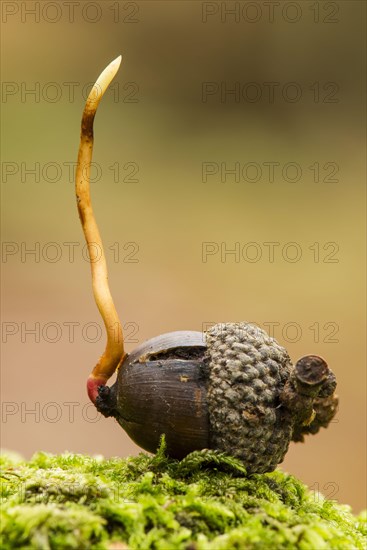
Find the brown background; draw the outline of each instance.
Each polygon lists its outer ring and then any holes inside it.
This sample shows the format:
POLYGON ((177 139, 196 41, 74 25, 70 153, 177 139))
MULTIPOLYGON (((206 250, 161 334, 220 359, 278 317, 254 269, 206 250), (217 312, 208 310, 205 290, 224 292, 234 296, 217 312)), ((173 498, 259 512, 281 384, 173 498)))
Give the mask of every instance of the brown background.
POLYGON ((123 456, 139 451, 113 420, 96 418, 86 398, 85 380, 104 347, 104 339, 89 322, 101 324, 91 293, 89 266, 81 254, 83 242, 75 205, 73 179, 67 164, 76 160, 80 120, 84 100, 80 90, 95 79, 108 62, 121 53, 124 61, 112 91, 106 93, 97 116, 95 158, 102 173, 92 189, 95 209, 106 247, 112 293, 126 330, 128 351, 146 338, 176 329, 201 330, 205 323, 247 320, 276 324, 274 334, 294 360, 310 352, 325 356, 339 381, 340 411, 332 426, 304 444, 292 444, 282 467, 329 496, 352 505, 356 511, 365 506, 365 423, 364 166, 363 40, 364 2, 318 2, 318 18, 314 2, 280 2, 271 20, 267 2, 191 2, 107 2, 79 2, 72 17, 64 3, 42 2, 39 16, 33 16, 11 1, 2 15, 3 123, 3 165, 2 240, 8 254, 2 256, 2 446, 30 456, 36 451, 94 453, 123 456), (202 183, 202 163, 259 163, 264 173, 258 182, 221 180, 218 173, 202 183), (250 97, 212 95, 202 102, 202 82, 215 82, 231 88, 237 83, 250 97), (303 174, 298 182, 285 181, 281 168, 290 161, 298 164, 303 174), (215 243, 224 250, 202 261, 203 242, 215 243), (280 162, 273 183, 268 182, 265 162, 280 162), (137 182, 120 181, 131 169, 126 163, 138 164, 137 182), (256 250, 245 246, 252 241, 263 256, 256 263, 247 260, 256 250), (251 90, 247 83, 255 83, 263 97, 251 102, 251 90), (269 261, 267 242, 278 242, 273 263, 269 261), (243 255, 239 258, 224 253, 238 242, 243 255), (289 261, 297 249, 285 246, 293 241, 303 255, 297 262, 289 261), (267 82, 277 82, 273 103, 269 99, 267 82), (331 167, 337 167, 336 182, 324 181, 331 167), (299 100, 291 102, 294 86, 302 91, 299 100), (309 167, 319 162, 320 182, 309 167), (115 182, 112 168, 120 166, 120 180, 115 182), (75 243, 75 259, 69 258, 70 243, 75 243), (39 246, 39 254, 25 254, 25 250, 39 246), (240 5, 236 17, 225 10, 240 5), (319 243, 320 257, 316 262, 314 243, 319 243))

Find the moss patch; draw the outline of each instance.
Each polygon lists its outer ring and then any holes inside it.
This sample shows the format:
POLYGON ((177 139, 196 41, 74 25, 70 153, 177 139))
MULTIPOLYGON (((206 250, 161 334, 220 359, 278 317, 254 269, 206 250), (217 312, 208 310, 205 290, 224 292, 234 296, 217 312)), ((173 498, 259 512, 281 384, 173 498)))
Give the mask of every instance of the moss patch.
POLYGON ((240 461, 217 452, 204 450, 190 454, 181 462, 166 458, 164 441, 155 457, 142 454, 137 457, 106 459, 66 453, 58 456, 38 452, 29 463, 14 455, 6 454, 1 457, 2 504, 1 519, 2 548, 59 549, 185 549, 189 550, 254 549, 366 549, 366 515, 353 516, 349 508, 327 500, 321 495, 311 492, 297 479, 278 470, 272 473, 248 475, 240 461))

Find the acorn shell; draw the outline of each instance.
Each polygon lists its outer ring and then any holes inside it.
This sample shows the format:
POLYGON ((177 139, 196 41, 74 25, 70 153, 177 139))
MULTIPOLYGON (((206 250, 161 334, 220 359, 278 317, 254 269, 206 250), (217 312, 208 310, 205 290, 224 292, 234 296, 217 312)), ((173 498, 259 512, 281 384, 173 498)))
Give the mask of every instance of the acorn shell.
POLYGON ((161 434, 165 434, 168 454, 175 458, 182 458, 192 451, 209 447, 209 423, 206 396, 207 392, 206 385, 207 376, 203 359, 206 350, 205 337, 203 333, 191 331, 177 331, 158 336, 147 341, 140 345, 124 360, 119 369, 116 385, 116 419, 135 443, 150 452, 156 452, 161 434))

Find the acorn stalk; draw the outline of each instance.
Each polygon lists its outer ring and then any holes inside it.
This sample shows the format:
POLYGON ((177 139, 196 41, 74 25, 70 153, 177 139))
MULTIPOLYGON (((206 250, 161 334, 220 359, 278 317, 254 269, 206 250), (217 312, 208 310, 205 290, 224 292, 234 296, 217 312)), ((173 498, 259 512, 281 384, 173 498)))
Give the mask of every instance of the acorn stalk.
POLYGON ((104 352, 87 380, 87 391, 91 400, 94 404, 98 394, 98 387, 103 386, 116 370, 125 355, 121 323, 113 302, 109 287, 106 259, 101 237, 95 218, 91 202, 90 189, 90 170, 92 158, 94 138, 93 131, 93 125, 96 112, 103 95, 119 69, 122 59, 120 55, 106 67, 95 83, 86 101, 81 124, 81 133, 77 164, 75 188, 78 210, 89 254, 92 278, 92 284, 94 297, 105 326, 107 334, 107 344, 104 352))

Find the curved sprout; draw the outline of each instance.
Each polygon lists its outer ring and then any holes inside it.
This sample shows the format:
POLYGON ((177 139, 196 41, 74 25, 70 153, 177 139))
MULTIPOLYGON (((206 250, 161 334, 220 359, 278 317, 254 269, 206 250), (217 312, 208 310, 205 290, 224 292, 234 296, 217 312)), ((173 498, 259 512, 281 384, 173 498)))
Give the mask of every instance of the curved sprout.
POLYGON ((90 189, 90 170, 93 148, 93 123, 97 108, 103 95, 119 69, 121 61, 121 55, 107 66, 95 83, 87 99, 83 113, 81 127, 81 133, 77 164, 75 188, 78 210, 89 253, 92 277, 92 282, 94 297, 100 313, 103 319, 107 334, 107 340, 106 349, 89 377, 87 383, 87 388, 90 399, 94 404, 98 394, 98 387, 105 384, 115 371, 125 356, 121 323, 115 308, 109 288, 106 260, 102 242, 91 204, 90 189))

